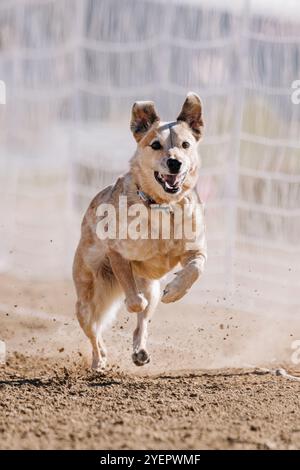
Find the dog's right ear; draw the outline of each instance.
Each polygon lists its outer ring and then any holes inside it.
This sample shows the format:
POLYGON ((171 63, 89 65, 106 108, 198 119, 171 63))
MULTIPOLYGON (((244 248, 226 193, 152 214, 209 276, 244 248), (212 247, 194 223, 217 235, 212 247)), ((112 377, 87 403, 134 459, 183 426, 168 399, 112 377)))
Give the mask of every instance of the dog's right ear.
POLYGON ((154 122, 161 120, 160 119, 155 109, 154 103, 151 101, 138 101, 133 104, 131 117, 130 128, 137 142, 139 142, 145 134, 150 128, 154 122))
POLYGON ((191 129, 196 140, 199 140, 202 134, 203 126, 202 105, 200 97, 195 93, 189 92, 186 98, 181 111, 178 117, 177 116, 177 121, 183 121, 187 123, 191 129))

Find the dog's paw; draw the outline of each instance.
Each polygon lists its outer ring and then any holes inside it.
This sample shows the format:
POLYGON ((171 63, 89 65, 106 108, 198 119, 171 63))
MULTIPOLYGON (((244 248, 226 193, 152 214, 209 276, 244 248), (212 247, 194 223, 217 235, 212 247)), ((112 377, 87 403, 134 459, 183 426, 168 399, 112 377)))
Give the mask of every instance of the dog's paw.
POLYGON ((130 298, 126 298, 125 303, 127 310, 132 313, 138 313, 143 312, 146 308, 148 304, 148 302, 142 293, 138 294, 134 297, 130 298))
POLYGON ((185 295, 186 291, 187 290, 182 290, 176 281, 177 280, 174 280, 165 287, 161 300, 164 303, 169 303, 174 302, 179 300, 185 295))
POLYGON ((167 303, 174 302, 181 299, 188 291, 199 276, 199 270, 196 266, 192 265, 187 268, 181 270, 175 273, 175 278, 165 287, 161 301, 167 303))
POLYGON ((184 296, 188 289, 187 288, 184 276, 185 272, 182 270, 176 273, 175 274, 175 278, 165 287, 161 301, 164 303, 169 303, 174 302, 180 299, 184 296))
POLYGON ((107 358, 105 357, 98 359, 93 358, 92 365, 91 367, 93 371, 95 371, 100 372, 104 370, 107 364, 107 358))
POLYGON ((144 349, 142 349, 138 351, 133 353, 132 355, 132 359, 135 365, 138 366, 142 366, 148 364, 150 361, 150 356, 146 350, 144 349))

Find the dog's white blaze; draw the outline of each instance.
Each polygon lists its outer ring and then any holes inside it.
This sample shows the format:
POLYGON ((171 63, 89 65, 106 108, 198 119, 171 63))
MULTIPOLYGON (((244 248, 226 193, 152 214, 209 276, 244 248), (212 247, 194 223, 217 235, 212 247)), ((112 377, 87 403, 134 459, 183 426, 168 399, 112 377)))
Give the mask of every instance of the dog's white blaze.
MULTIPOLYGON (((173 122, 161 122, 160 126, 159 127, 159 133, 158 135, 163 137, 164 140, 167 140, 169 137, 171 133, 171 130, 169 126, 173 122)), ((174 124, 170 127, 173 129, 178 124, 174 124)))

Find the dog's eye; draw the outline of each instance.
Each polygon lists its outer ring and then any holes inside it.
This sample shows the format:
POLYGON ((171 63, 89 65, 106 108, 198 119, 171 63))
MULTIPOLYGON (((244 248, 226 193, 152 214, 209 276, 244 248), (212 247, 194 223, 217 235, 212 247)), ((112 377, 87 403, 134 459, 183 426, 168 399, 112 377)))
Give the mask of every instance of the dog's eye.
POLYGON ((151 148, 154 150, 160 150, 162 147, 159 141, 155 141, 151 144, 151 148))
POLYGON ((185 149, 189 148, 190 147, 190 143, 186 141, 185 141, 182 143, 182 147, 185 149))

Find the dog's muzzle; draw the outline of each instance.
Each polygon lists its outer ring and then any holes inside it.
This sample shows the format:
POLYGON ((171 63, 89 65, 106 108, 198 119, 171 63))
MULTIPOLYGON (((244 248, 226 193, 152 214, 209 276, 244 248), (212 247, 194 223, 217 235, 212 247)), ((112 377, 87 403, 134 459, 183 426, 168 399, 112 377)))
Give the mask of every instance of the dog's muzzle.
POLYGON ((181 187, 182 184, 186 176, 187 172, 174 174, 162 174, 155 170, 154 174, 155 178, 167 193, 171 193, 174 194, 180 191, 181 187))

